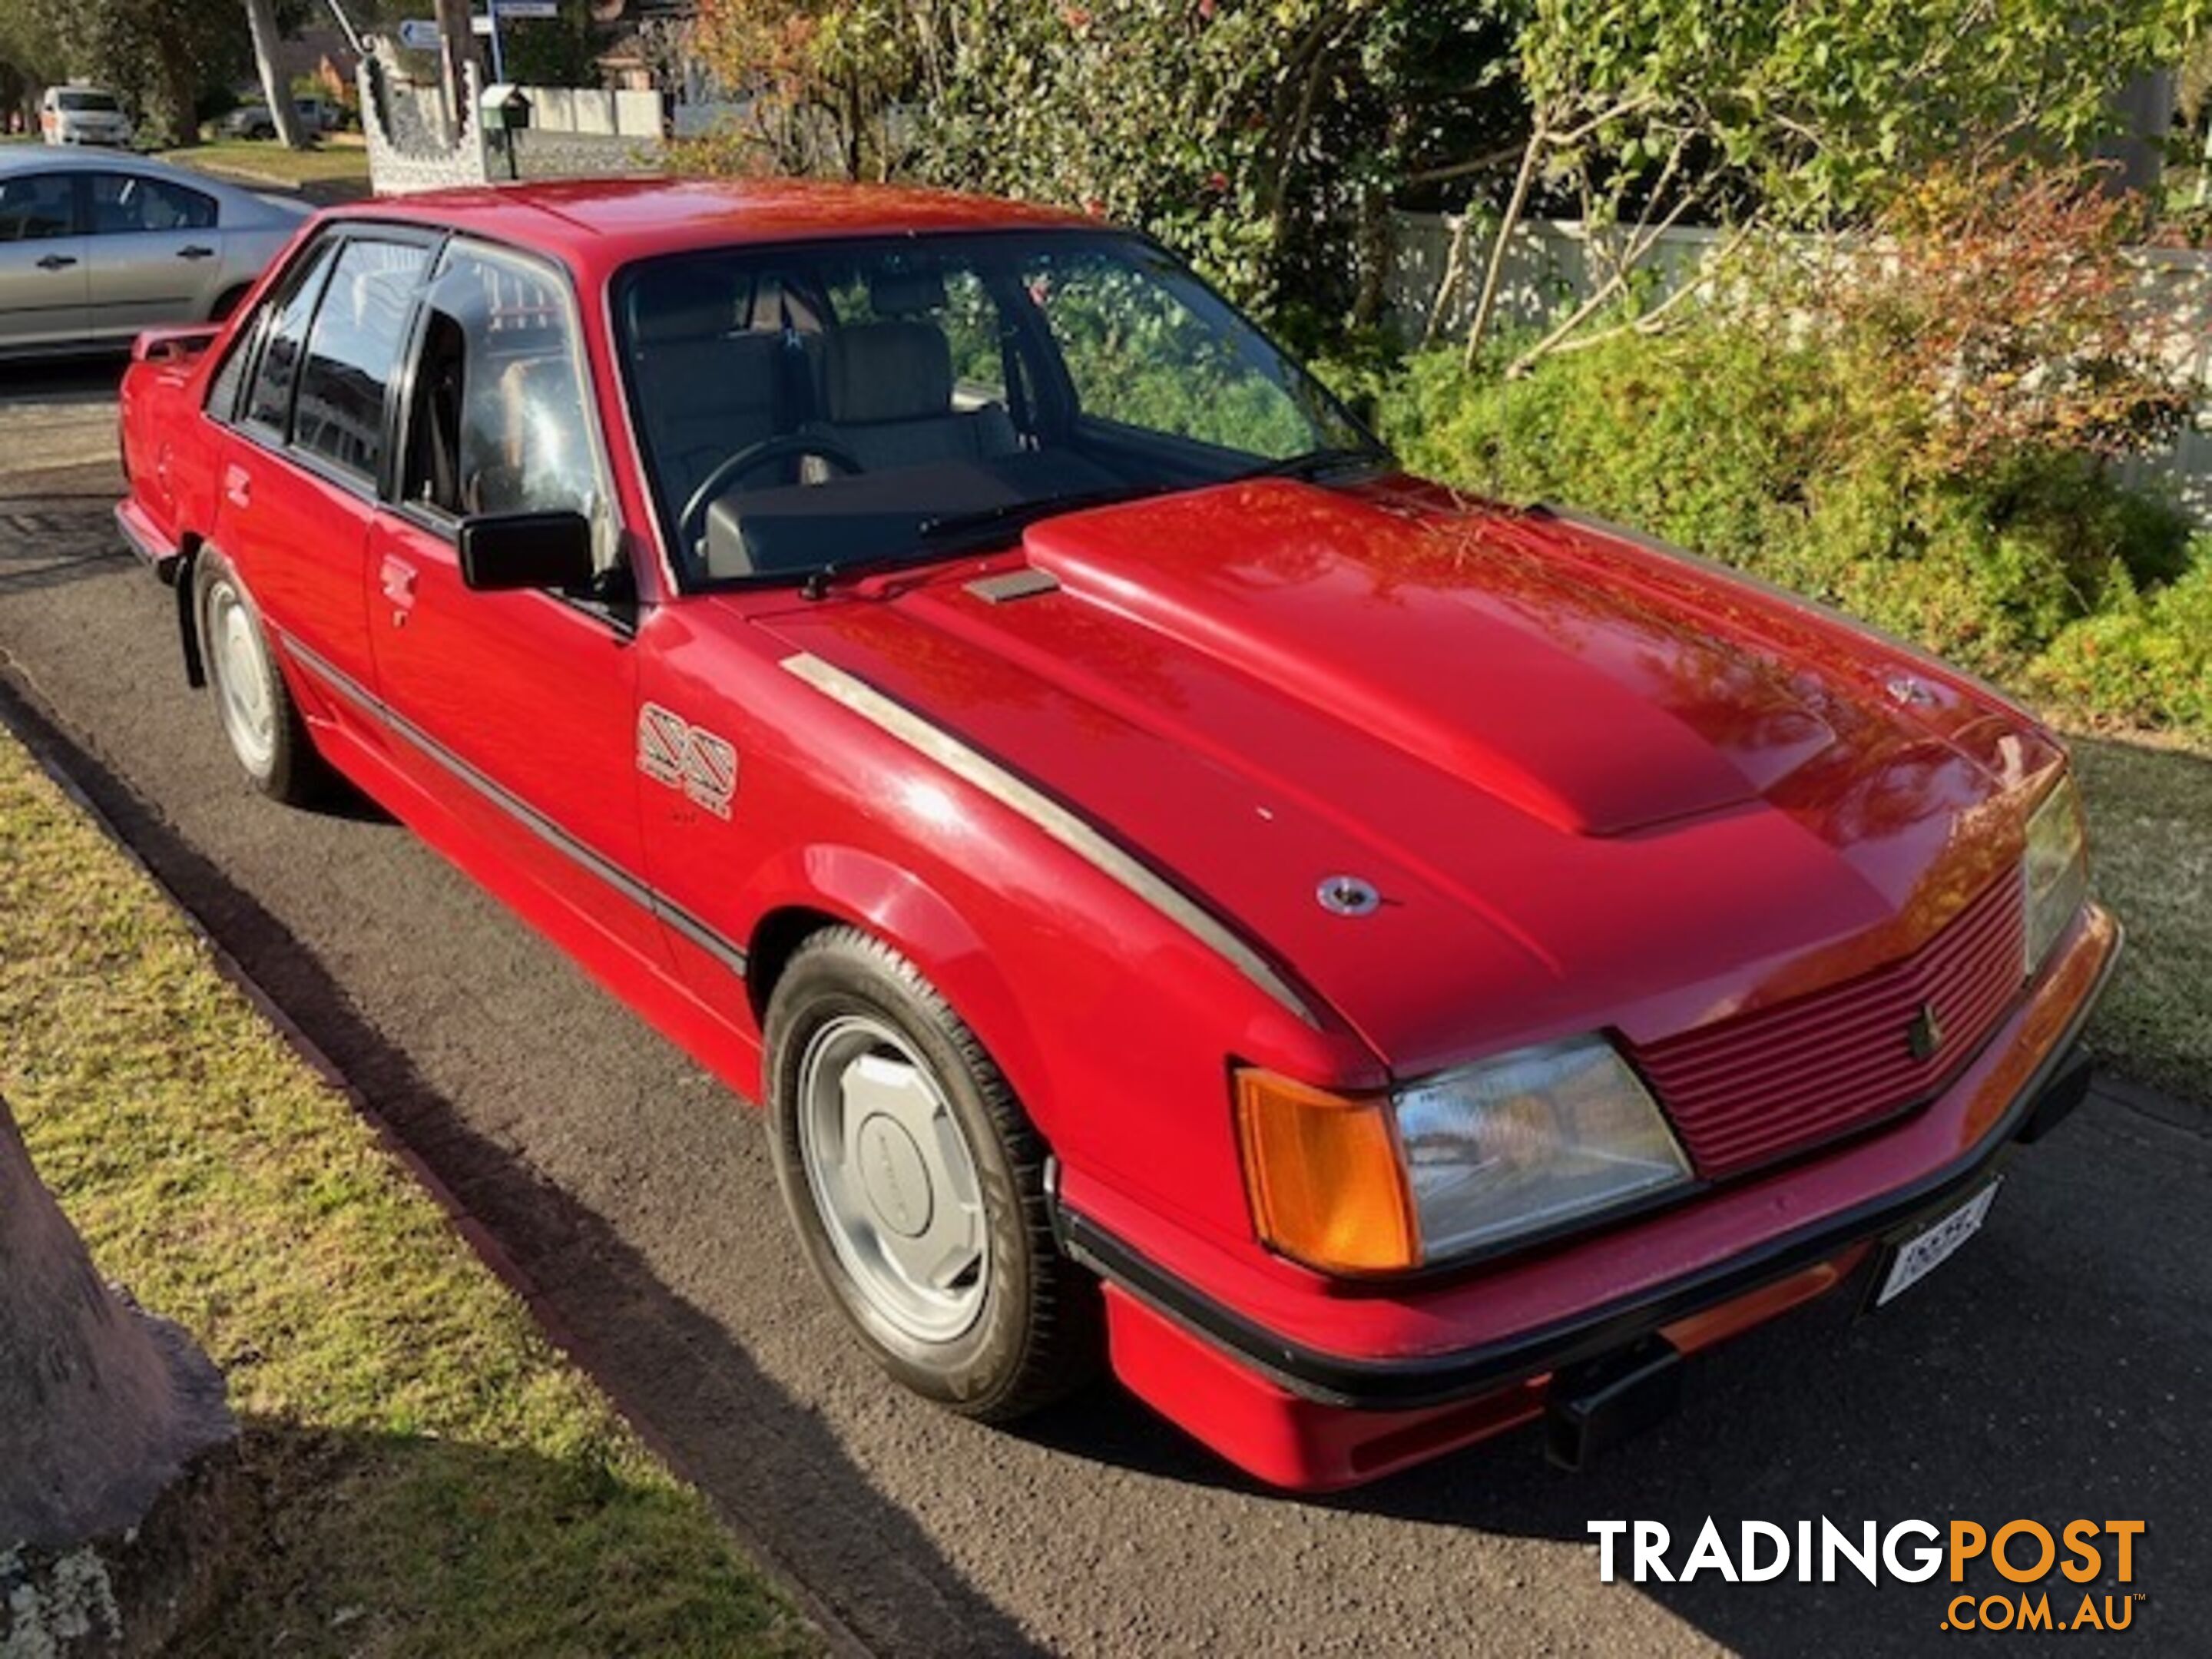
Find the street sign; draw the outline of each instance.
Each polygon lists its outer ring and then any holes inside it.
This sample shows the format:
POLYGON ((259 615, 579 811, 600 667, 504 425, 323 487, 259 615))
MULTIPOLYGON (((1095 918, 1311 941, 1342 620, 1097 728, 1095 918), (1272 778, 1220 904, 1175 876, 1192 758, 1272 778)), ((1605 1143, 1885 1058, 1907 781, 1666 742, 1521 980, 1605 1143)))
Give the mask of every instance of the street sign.
POLYGON ((440 33, 437 23, 433 19, 407 19, 398 25, 398 38, 400 46, 405 49, 428 51, 436 49, 440 42, 440 33))
POLYGON ((558 16, 558 0, 495 0, 496 13, 502 21, 512 19, 550 19, 558 16))

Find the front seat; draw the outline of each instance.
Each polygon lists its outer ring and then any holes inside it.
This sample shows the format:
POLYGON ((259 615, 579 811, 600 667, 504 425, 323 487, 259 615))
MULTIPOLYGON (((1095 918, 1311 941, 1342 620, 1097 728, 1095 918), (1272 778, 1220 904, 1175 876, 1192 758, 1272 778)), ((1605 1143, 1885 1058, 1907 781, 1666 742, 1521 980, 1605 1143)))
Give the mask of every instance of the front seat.
POLYGON ((1004 409, 995 404, 964 412, 954 409, 951 346, 943 330, 927 319, 902 319, 846 325, 829 333, 822 349, 821 392, 824 418, 807 429, 846 449, 869 471, 1012 454, 1019 450, 1017 434, 1004 409))
POLYGON ((678 269, 641 279, 634 299, 633 350, 640 410, 664 493, 679 506, 721 461, 778 432, 782 340, 779 331, 737 331, 731 287, 713 272, 678 269))

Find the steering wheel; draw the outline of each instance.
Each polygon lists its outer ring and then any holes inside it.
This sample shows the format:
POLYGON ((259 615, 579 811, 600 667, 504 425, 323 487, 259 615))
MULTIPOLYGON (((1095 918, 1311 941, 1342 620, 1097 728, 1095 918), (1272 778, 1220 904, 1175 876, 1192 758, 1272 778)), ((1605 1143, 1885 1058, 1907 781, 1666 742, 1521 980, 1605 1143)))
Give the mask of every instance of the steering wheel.
POLYGON ((865 470, 858 458, 836 441, 815 434, 791 434, 760 441, 729 456, 714 468, 687 500, 679 519, 679 542, 687 547, 696 545, 707 509, 736 478, 772 461, 809 455, 827 461, 842 475, 851 476, 865 470))

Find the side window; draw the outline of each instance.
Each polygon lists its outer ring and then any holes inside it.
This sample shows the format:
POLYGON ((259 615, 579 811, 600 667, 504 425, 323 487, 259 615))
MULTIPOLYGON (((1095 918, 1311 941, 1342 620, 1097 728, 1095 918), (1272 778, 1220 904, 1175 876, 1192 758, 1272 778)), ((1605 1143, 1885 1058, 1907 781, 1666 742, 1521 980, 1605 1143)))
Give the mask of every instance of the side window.
POLYGON ((13 177, 0 184, 0 242, 45 240, 74 234, 75 213, 73 180, 69 174, 53 173, 13 177))
POLYGON ((288 428, 292 392, 310 319, 331 263, 336 239, 326 239, 311 248, 270 305, 276 308, 261 321, 258 360, 241 416, 242 422, 282 439, 288 428))
POLYGON ((1291 392, 1276 375, 1236 351, 1232 335, 1198 312, 1218 304, 1194 285, 1170 283, 1131 262, 1079 256, 1044 257, 1031 262, 1024 276, 1059 347, 1082 415, 1261 456, 1286 458, 1310 444, 1312 428, 1291 392))
POLYGON ((382 459, 386 390, 400 356, 412 304, 430 254, 422 245, 356 239, 347 240, 337 258, 313 322, 300 374, 292 440, 294 447, 368 480, 375 477, 382 459))
POLYGON ((207 229, 216 227, 218 204, 211 196, 169 181, 129 173, 95 173, 90 179, 90 231, 98 234, 207 229))
POLYGON ((453 517, 532 511, 576 511, 603 520, 604 498, 593 426, 587 412, 585 370, 565 285, 558 276, 529 261, 457 243, 451 247, 429 290, 421 357, 416 375, 402 498, 453 517))

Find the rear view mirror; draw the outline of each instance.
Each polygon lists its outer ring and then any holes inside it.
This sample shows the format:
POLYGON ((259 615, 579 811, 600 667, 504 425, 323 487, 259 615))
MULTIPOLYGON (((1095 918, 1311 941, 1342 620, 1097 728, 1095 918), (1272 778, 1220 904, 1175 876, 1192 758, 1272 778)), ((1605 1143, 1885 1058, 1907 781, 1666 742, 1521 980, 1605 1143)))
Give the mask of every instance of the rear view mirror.
POLYGON ((583 514, 571 511, 493 514, 464 519, 459 531, 459 566, 464 585, 475 591, 494 592, 532 589, 575 589, 588 586, 596 574, 592 525, 583 514))

